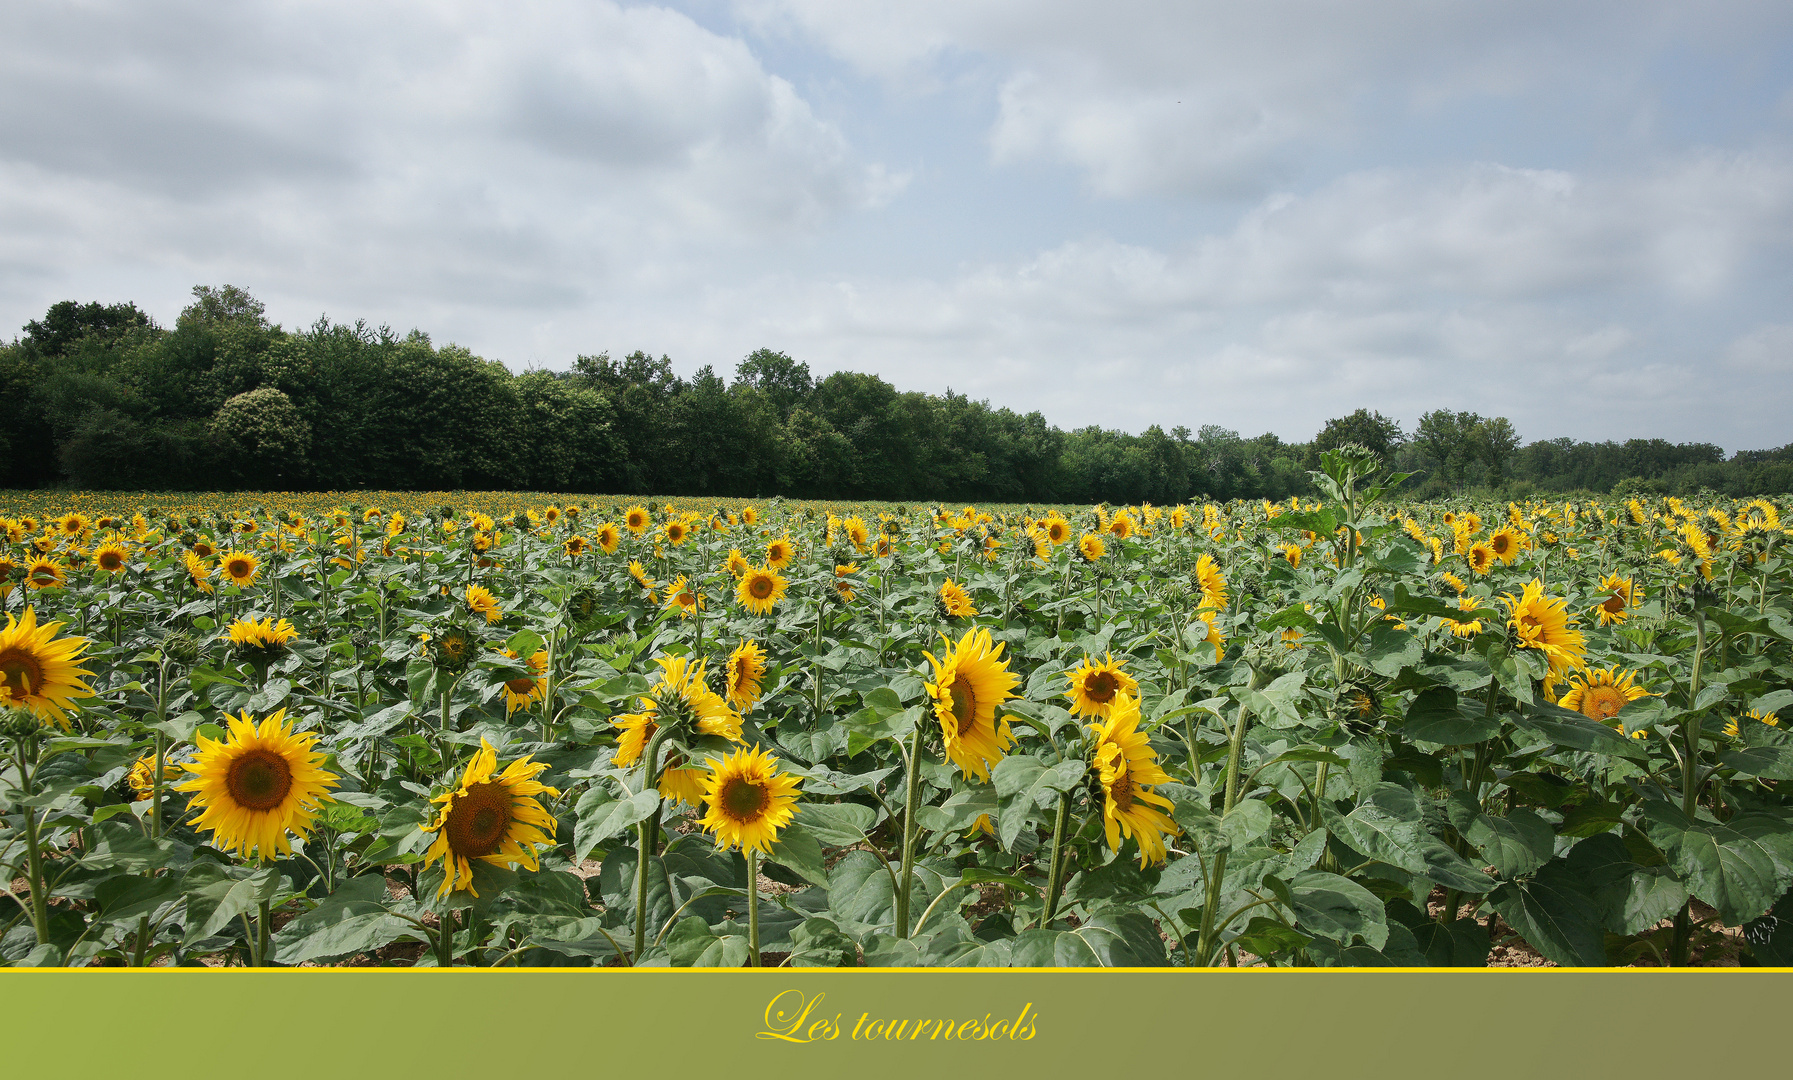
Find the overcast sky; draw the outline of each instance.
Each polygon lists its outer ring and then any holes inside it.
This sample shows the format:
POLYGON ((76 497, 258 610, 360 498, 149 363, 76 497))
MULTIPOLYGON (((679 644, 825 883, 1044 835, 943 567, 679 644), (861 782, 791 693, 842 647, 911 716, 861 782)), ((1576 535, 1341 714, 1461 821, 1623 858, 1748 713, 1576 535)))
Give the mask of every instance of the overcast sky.
POLYGON ((567 367, 578 353, 664 352, 683 374, 768 346, 827 371, 872 371, 905 390, 955 390, 1072 426, 1210 425, 1305 440, 1328 418, 1365 405, 1403 421, 1440 406, 1510 416, 1525 439, 1657 436, 1757 449, 1793 440, 1793 3, 1267 2, 992 0, 692 0, 670 3, 11 2, 0 6, 0 336, 62 299, 133 300, 169 326, 197 283, 245 286, 289 329, 329 318, 420 329, 521 369, 567 367))

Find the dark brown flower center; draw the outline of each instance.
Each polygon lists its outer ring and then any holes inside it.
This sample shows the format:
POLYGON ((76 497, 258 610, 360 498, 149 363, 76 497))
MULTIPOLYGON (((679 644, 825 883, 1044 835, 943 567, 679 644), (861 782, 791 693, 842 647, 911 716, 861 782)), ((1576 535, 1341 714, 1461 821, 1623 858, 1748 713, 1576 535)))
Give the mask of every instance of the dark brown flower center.
POLYGON ((769 576, 759 575, 753 578, 749 585, 750 594, 757 599, 767 599, 773 591, 773 583, 769 576))
POLYGON ((490 855, 498 850, 509 826, 514 819, 513 797, 504 784, 494 781, 485 781, 471 785, 456 797, 445 826, 450 846, 456 855, 467 858, 478 858, 490 855))
POLYGON ((953 713, 958 725, 958 736, 962 741, 974 732, 976 721, 977 700, 975 692, 962 675, 956 677, 949 690, 953 705, 953 713))
POLYGON ((12 700, 20 701, 30 694, 35 687, 41 686, 44 680, 41 665, 36 657, 25 650, 15 648, 0 652, 0 685, 4 687, 12 700))
POLYGON ((292 770, 285 758, 267 749, 257 748, 241 754, 230 764, 226 778, 226 787, 232 799, 238 804, 251 810, 266 811, 280 806, 291 792, 293 777, 292 770))
POLYGON ((723 814, 732 820, 745 823, 758 820, 766 810, 771 800, 770 790, 765 786, 741 777, 733 777, 725 781, 718 793, 716 804, 723 814))
POLYGON ((1104 670, 1093 673, 1085 679, 1085 692, 1088 697, 1099 703, 1106 703, 1112 700, 1118 687, 1118 682, 1113 673, 1104 670))

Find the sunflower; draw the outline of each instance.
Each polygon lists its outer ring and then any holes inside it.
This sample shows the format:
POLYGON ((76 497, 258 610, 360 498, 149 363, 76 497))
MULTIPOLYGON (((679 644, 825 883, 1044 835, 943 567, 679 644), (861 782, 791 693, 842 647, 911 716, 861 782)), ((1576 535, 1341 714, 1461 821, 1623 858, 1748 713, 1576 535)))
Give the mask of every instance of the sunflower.
POLYGON ((739 515, 741 523, 749 527, 757 526, 758 518, 757 510, 751 505, 742 508, 739 515))
POLYGON ((892 552, 892 545, 890 539, 886 536, 880 535, 875 542, 874 551, 875 557, 882 558, 886 558, 890 556, 892 552))
POLYGON ((190 544, 192 553, 202 559, 210 557, 215 553, 215 549, 208 538, 202 537, 190 544))
POLYGON ((1459 597, 1467 591, 1467 585, 1461 578, 1450 572, 1443 572, 1440 576, 1443 583, 1450 587, 1459 597))
MULTIPOLYGON (((504 684, 507 717, 516 711, 529 708, 545 698, 547 686, 546 674, 548 655, 547 650, 540 650, 528 657, 527 665, 532 675, 509 679, 504 684)), ((520 659, 517 654, 508 649, 501 649, 501 654, 513 660, 520 659)))
POLYGON ((726 677, 726 692, 729 703, 743 712, 749 711, 761 696, 761 683, 766 671, 766 655, 757 643, 744 638, 730 655, 727 662, 726 677))
POLYGON ((725 563, 725 570, 737 581, 747 573, 751 565, 739 548, 731 548, 725 563))
POLYGON ((668 757, 666 766, 662 771, 657 789, 663 798, 676 801, 695 808, 701 806, 703 798, 703 782, 708 773, 707 769, 685 765, 683 755, 674 754, 668 757))
POLYGON ((762 568, 750 567, 737 585, 736 600, 753 615, 769 614, 784 595, 789 583, 772 566, 762 568))
POLYGON ((1601 627, 1622 622, 1629 617, 1630 611, 1644 600, 1644 591, 1641 585, 1635 584, 1633 580, 1615 573, 1602 576, 1598 590, 1607 596, 1595 609, 1601 627))
POLYGON ((632 766, 660 727, 660 707, 688 712, 695 719, 698 736, 720 736, 732 743, 741 742, 741 718, 719 694, 706 685, 702 659, 693 664, 687 657, 660 657, 660 681, 640 699, 641 712, 626 712, 610 719, 610 723, 622 732, 617 738, 616 766, 632 766))
POLYGON ((648 576, 640 560, 631 560, 628 566, 628 572, 635 581, 637 585, 646 591, 648 599, 652 601, 654 591, 657 586, 656 580, 648 576))
POLYGON ((1078 543, 1078 554, 1085 562, 1093 563, 1106 556, 1106 545, 1102 537, 1095 533, 1086 533, 1081 536, 1078 543))
POLYGON ((1055 546, 1064 542, 1069 538, 1071 531, 1070 522, 1063 517, 1055 510, 1046 515, 1041 522, 1042 531, 1046 539, 1055 546))
POLYGON ((1499 559, 1503 565, 1510 565, 1525 548, 1526 542, 1523 536, 1510 527, 1504 526, 1492 534, 1485 543, 1495 557, 1499 559))
POLYGON ((1280 545, 1278 549, 1283 558, 1287 561, 1291 568, 1299 568, 1303 555, 1303 548, 1298 542, 1285 545, 1280 545))
POLYGON ((197 829, 213 831, 212 843, 224 850, 264 860, 289 855, 288 831, 305 837, 321 803, 331 799, 326 790, 337 785, 337 776, 321 768, 326 755, 314 751, 317 733, 294 733, 281 708, 256 724, 246 710, 228 720, 229 738, 220 742, 198 734, 196 760, 180 767, 193 775, 174 789, 193 793, 189 807, 199 813, 192 823, 197 829))
POLYGON ((857 516, 851 516, 842 523, 843 530, 848 540, 858 552, 866 551, 870 538, 870 531, 865 521, 857 516))
POLYGON ((1140 849, 1141 867, 1165 861, 1167 853, 1163 837, 1179 835, 1180 829, 1170 818, 1152 805, 1172 810, 1171 801, 1148 790, 1150 785, 1169 783, 1172 778, 1160 767, 1147 735, 1137 730, 1140 717, 1138 700, 1123 693, 1117 697, 1106 720, 1091 725, 1096 741, 1093 760, 1103 793, 1103 815, 1107 846, 1119 852, 1123 836, 1135 839, 1140 849))
POLYGON ((635 505, 627 508, 624 513, 623 525, 634 535, 639 536, 643 534, 651 524, 651 516, 645 507, 635 505))
POLYGON ((597 527, 595 534, 596 543, 606 556, 614 553, 620 544, 621 532, 615 524, 607 522, 597 527))
POLYGON ((856 561, 844 564, 836 564, 834 572, 835 576, 834 584, 837 595, 843 603, 852 603, 856 597, 853 575, 859 573, 860 569, 856 561))
POLYGON ((1136 526, 1130 515, 1126 511, 1117 512, 1109 521, 1105 530, 1119 540, 1129 539, 1135 531, 1136 526))
POLYGON ((463 889, 478 897, 474 888, 471 861, 477 858, 495 866, 522 865, 533 871, 539 867, 534 845, 551 843, 557 823, 535 797, 542 794, 558 797, 559 791, 533 779, 549 766, 544 762, 532 762, 528 755, 514 762, 502 772, 497 772, 496 752, 482 736, 481 747, 467 767, 459 786, 431 799, 441 807, 436 819, 427 829, 437 835, 425 854, 424 867, 443 861, 445 876, 437 896, 463 889))
POLYGON ((192 551, 187 551, 183 556, 184 566, 191 580, 202 592, 209 593, 214 590, 210 578, 213 569, 206 564, 204 560, 192 551))
POLYGON ((1101 660, 1086 656, 1080 668, 1066 673, 1070 685, 1065 694, 1071 699, 1071 713, 1077 716, 1104 717, 1108 715, 1118 696, 1136 693, 1138 684, 1135 678, 1123 670, 1124 661, 1115 662, 1110 653, 1101 660))
POLYGON ((129 551, 117 543, 107 543, 96 549, 93 555, 94 564, 106 572, 116 574, 125 571, 129 558, 129 551))
POLYGON ((964 588, 949 578, 939 588, 938 597, 941 610, 949 617, 976 617, 977 611, 964 588))
POLYGON ((1509 612, 1508 626, 1513 630, 1517 647, 1543 650, 1549 662, 1549 680, 1560 679, 1565 672, 1584 667, 1586 647, 1584 634, 1572 627, 1564 599, 1544 596, 1542 582, 1535 580, 1525 586, 1520 597, 1505 593, 1502 598, 1509 612))
MULTIPOLYGON (((1590 669, 1570 675, 1568 688, 1556 702, 1562 708, 1578 711, 1590 719, 1622 727, 1615 717, 1628 703, 1650 696, 1641 686, 1634 685, 1636 672, 1621 672, 1615 668, 1590 669)), ((1628 733, 1639 738, 1644 737, 1644 730, 1628 733)))
POLYGON ((662 530, 667 541, 674 546, 680 546, 689 537, 689 527, 681 520, 673 520, 666 523, 662 530))
POLYGON ((584 536, 576 534, 567 538, 563 543, 563 549, 568 558, 579 558, 585 551, 589 543, 584 536))
MULTIPOLYGON (((1441 616, 1439 625, 1448 626, 1456 637, 1471 637, 1482 632, 1483 626, 1480 620, 1455 618, 1450 616, 1441 616)), ((1472 596, 1463 596, 1458 599, 1459 610, 1468 612, 1478 609, 1483 603, 1482 599, 1472 596)))
POLYGON ((706 607, 701 591, 689 583, 685 575, 681 575, 666 589, 664 606, 670 609, 678 609, 681 619, 706 607))
POLYGON ((86 516, 79 513, 72 512, 55 519, 53 523, 64 536, 80 536, 91 528, 91 522, 86 516))
POLYGON ((259 561, 254 554, 246 552, 234 552, 221 560, 219 569, 222 576, 238 587, 246 587, 254 582, 259 573, 259 561))
POLYGON ((1224 611, 1229 603, 1228 584, 1218 566, 1210 555, 1204 554, 1198 558, 1195 571, 1196 581, 1202 592, 1202 606, 1224 611))
POLYGON ((1773 712, 1763 713, 1757 710, 1748 710, 1745 717, 1772 727, 1778 727, 1780 722, 1777 714, 1773 712))
POLYGON ((496 622, 503 617, 503 611, 495 595, 483 586, 474 583, 466 588, 465 599, 470 611, 482 615, 488 624, 496 622))
MULTIPOLYGON (((155 755, 153 752, 143 756, 133 763, 127 775, 127 783, 133 792, 133 801, 141 801, 153 797, 155 786, 155 755)), ((163 767, 163 781, 177 780, 183 772, 180 766, 164 758, 163 767)))
POLYGON ((66 581, 66 568, 63 563, 40 555, 32 559, 26 566, 25 582, 29 588, 36 590, 63 587, 66 581))
POLYGON ((72 698, 92 695, 91 687, 81 681, 81 676, 91 676, 91 672, 76 665, 89 640, 81 637, 55 638, 64 624, 59 622, 37 624, 34 607, 27 607, 22 618, 8 614, 6 629, 0 632, 0 703, 33 711, 43 720, 56 722, 67 730, 65 711, 77 708, 72 698))
POLYGON ((934 682, 925 684, 943 733, 947 755, 963 772, 988 782, 990 766, 999 760, 1013 740, 1006 720, 997 720, 996 707, 1012 696, 1019 677, 1011 673, 1002 657, 1003 643, 993 643, 988 627, 969 630, 954 647, 948 647, 942 660, 924 652, 933 668, 934 682))
POLYGON ((298 636, 297 629, 284 617, 276 624, 271 616, 258 620, 238 619, 233 622, 220 640, 228 640, 232 645, 241 649, 282 650, 298 636))
POLYGON ((1280 640, 1285 647, 1292 650, 1303 648, 1303 631, 1297 627, 1285 627, 1280 634, 1280 640))
POLYGON ((793 561, 795 554, 794 544, 789 537, 783 537, 770 541, 767 545, 767 567, 773 570, 781 570, 793 561))
POLYGON ((798 777, 778 774, 778 759, 756 747, 751 750, 741 749, 721 759, 709 758, 710 772, 703 780, 703 798, 709 808, 699 823, 716 836, 718 849, 745 848, 770 854, 770 847, 777 839, 777 831, 787 825, 797 810, 798 777))

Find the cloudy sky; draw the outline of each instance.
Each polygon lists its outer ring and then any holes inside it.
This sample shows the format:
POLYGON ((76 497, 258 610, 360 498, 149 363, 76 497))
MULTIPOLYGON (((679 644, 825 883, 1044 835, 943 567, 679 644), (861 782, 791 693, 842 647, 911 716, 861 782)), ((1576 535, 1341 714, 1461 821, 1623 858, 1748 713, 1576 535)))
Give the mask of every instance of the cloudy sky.
POLYGON ((1326 418, 1366 405, 1405 423, 1436 406, 1510 416, 1524 437, 1700 439, 1734 450, 1793 442, 1793 4, 1748 3, 1105 0, 677 0, 667 3, 13 2, 0 7, 0 335, 63 299, 133 300, 170 325, 196 283, 246 286, 289 329, 329 318, 422 329, 520 369, 567 366, 578 353, 665 352, 683 373, 770 346, 826 371, 873 371, 903 389, 964 392, 1073 426, 1209 425, 1307 439, 1326 418))

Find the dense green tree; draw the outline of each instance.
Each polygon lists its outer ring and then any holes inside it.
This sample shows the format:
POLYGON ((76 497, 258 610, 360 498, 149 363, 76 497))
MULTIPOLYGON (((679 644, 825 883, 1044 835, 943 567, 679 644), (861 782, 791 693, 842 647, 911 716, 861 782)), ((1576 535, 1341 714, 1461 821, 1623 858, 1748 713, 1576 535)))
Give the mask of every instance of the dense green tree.
POLYGON ((1353 443, 1366 447, 1386 462, 1405 440, 1400 423, 1366 408, 1359 408, 1348 416, 1330 419, 1309 444, 1303 460, 1307 469, 1319 468, 1319 454, 1347 443, 1353 443))

